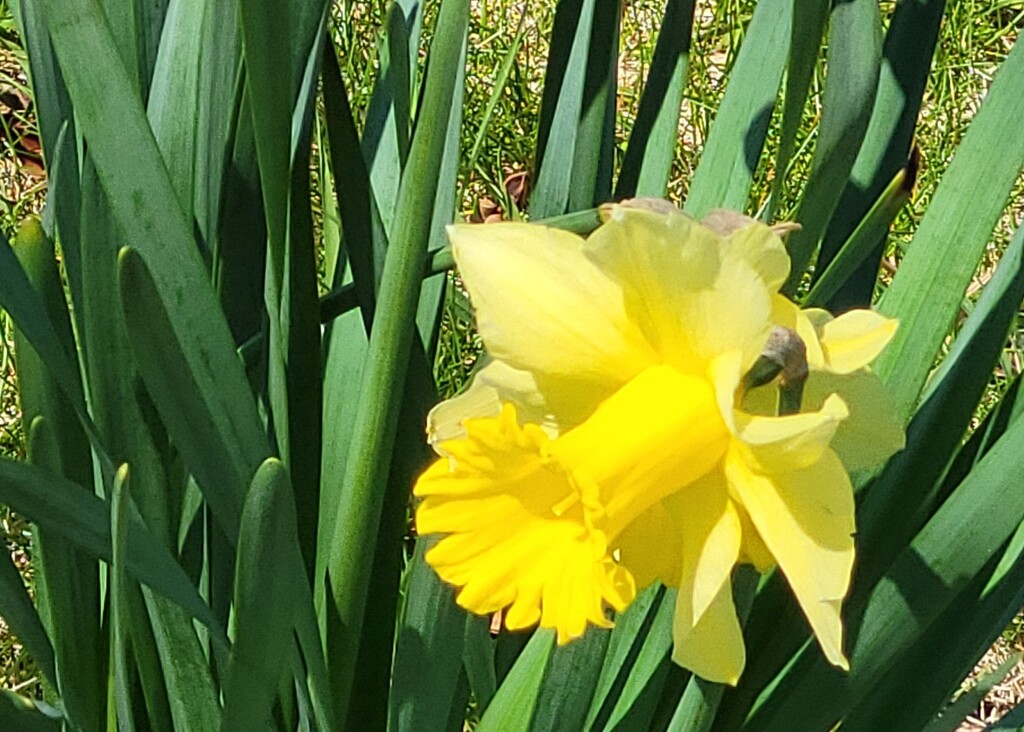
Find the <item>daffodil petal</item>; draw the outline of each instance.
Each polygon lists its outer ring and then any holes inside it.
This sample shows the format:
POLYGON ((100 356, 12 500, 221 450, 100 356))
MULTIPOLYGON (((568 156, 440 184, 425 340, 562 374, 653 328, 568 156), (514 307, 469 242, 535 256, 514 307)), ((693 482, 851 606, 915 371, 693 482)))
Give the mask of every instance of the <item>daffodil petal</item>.
POLYGON ((890 395, 876 375, 866 370, 843 376, 822 372, 812 372, 804 388, 804 406, 809 409, 817 409, 833 394, 839 396, 849 406, 850 416, 841 422, 830 445, 849 471, 868 469, 878 466, 905 446, 905 435, 903 425, 893 408, 890 395))
POLYGON ((441 448, 449 457, 438 460, 419 478, 413 493, 423 498, 416 511, 417 530, 422 534, 441 534, 441 538, 425 557, 443 580, 458 587, 457 603, 468 610, 482 615, 512 605, 507 623, 520 628, 538 621, 542 626, 556 628, 560 643, 581 635, 588 624, 606 626, 605 605, 622 611, 636 593, 631 575, 609 557, 604 535, 589 522, 579 501, 571 501, 565 510, 554 510, 575 492, 563 471, 545 461, 540 454, 550 439, 534 425, 519 426, 513 406, 507 404, 498 418, 470 420, 466 424, 467 438, 442 443, 441 448))
POLYGON ((614 548, 618 553, 621 564, 633 575, 638 587, 645 587, 658 580, 666 586, 677 587, 681 574, 682 546, 685 524, 679 517, 686 509, 678 507, 680 493, 676 493, 653 505, 626 526, 614 540, 614 548))
POLYGON ((841 423, 850 413, 844 401, 839 396, 829 395, 817 411, 776 417, 752 415, 737 411, 735 415, 735 434, 745 447, 750 457, 766 472, 788 471, 804 468, 818 461, 829 445, 841 423))
POLYGON ((772 323, 777 326, 787 328, 794 331, 805 345, 808 368, 813 371, 826 368, 826 359, 815 324, 816 313, 822 313, 830 319, 832 317, 826 311, 813 309, 802 310, 783 295, 774 295, 772 302, 772 323))
POLYGON ((708 681, 736 685, 745 666, 745 650, 742 633, 733 602, 731 582, 725 581, 699 620, 695 621, 691 614, 691 604, 681 590, 677 597, 673 626, 673 645, 672 658, 674 662, 708 681))
POLYGON ((490 355, 516 369, 556 376, 571 376, 575 381, 614 386, 625 381, 656 360, 654 353, 626 314, 621 288, 583 253, 584 240, 568 232, 530 224, 506 223, 481 226, 461 225, 449 227, 448 232, 456 262, 475 309, 479 333, 490 355))
POLYGON ((729 498, 724 476, 716 471, 679 492, 677 506, 685 506, 685 523, 683 529, 681 569, 673 626, 674 649, 673 660, 706 679, 722 683, 736 684, 745 662, 745 653, 740 626, 732 603, 731 574, 740 554, 742 528, 738 512, 729 498))
POLYGON ((737 390, 741 382, 743 363, 743 353, 738 350, 731 350, 720 355, 711 362, 708 371, 708 375, 714 386, 717 401, 722 418, 732 433, 736 432, 735 416, 736 414, 735 405, 737 390))
POLYGON ((791 264, 789 256, 782 241, 767 225, 755 221, 731 233, 726 244, 739 256, 746 260, 762 278, 768 290, 773 293, 777 292, 788 278, 791 264))
POLYGON ((822 325, 820 329, 820 338, 829 370, 835 373, 847 374, 864 367, 873 361, 890 341, 898 328, 898 321, 884 317, 880 314, 868 309, 857 309, 848 312, 822 325))
POLYGON ((478 373, 463 392, 434 406, 428 414, 426 429, 428 441, 436 451, 442 442, 461 439, 466 436, 465 420, 487 417, 496 417, 501 411, 502 403, 498 391, 480 378, 478 373))
MULTIPOLYGON (((502 361, 494 360, 484 355, 487 362, 477 371, 464 391, 449 399, 442 401, 429 412, 427 419, 427 432, 429 444, 439 453, 441 443, 450 440, 461 439, 466 436, 465 421, 473 419, 498 416, 504 403, 512 403, 521 422, 540 425, 551 438, 557 436, 561 425, 552 410, 561 409, 561 417, 575 417, 577 410, 566 398, 564 392, 561 400, 556 400, 557 407, 549 403, 534 374, 514 368, 502 361)), ((593 409, 593 403, 579 406, 579 410, 593 409)), ((591 392, 587 397, 594 399, 591 392)))
POLYGON ((748 465, 740 450, 731 450, 726 459, 726 473, 730 489, 742 504, 761 537, 786 577, 828 660, 841 668, 849 668, 843 650, 843 631, 840 612, 842 601, 848 591, 854 557, 854 500, 849 478, 840 460, 830 451, 824 452, 818 462, 802 470, 768 475, 756 471, 748 465))
POLYGON ((741 506, 736 506, 742 529, 742 542, 740 556, 740 561, 751 564, 758 572, 764 574, 775 566, 775 560, 771 553, 768 549, 745 509, 741 506))
POLYGON ((607 222, 592 234, 585 245, 588 256, 610 277, 621 285, 627 312, 659 354, 661 360, 685 372, 703 374, 711 360, 725 351, 740 350, 744 366, 754 363, 768 337, 771 299, 762 277, 745 258, 731 255, 722 238, 684 215, 661 213, 619 206, 612 208, 607 222))
POLYGON ((701 619, 719 593, 722 585, 730 581, 730 574, 739 557, 742 532, 739 515, 729 499, 725 479, 721 473, 715 472, 683 489, 682 493, 687 503, 686 520, 683 539, 682 573, 679 587, 680 601, 689 603, 689 615, 696 624, 701 619))

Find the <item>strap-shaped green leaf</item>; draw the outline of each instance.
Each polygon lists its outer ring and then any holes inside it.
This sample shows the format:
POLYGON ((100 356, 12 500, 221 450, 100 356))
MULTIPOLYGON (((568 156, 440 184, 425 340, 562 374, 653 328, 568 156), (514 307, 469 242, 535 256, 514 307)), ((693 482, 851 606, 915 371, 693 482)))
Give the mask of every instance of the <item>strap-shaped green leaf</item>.
MULTIPOLYGON (((592 10, 593 16, 586 51, 586 69, 583 81, 580 114, 571 164, 571 174, 566 211, 572 211, 589 208, 610 198, 612 190, 612 171, 615 148, 615 128, 620 20, 620 4, 614 0, 594 0, 592 10)), ((549 158, 549 164, 561 164, 549 158)))
POLYGON ((109 596, 111 619, 109 635, 112 681, 108 682, 113 691, 113 710, 108 709, 108 718, 113 711, 120 727, 129 729, 152 728, 160 732, 174 730, 170 702, 151 622, 139 584, 127 570, 127 558, 131 553, 130 528, 138 513, 129 494, 129 472, 127 464, 122 464, 114 477, 111 487, 110 519, 112 544, 112 559, 109 575, 109 596))
POLYGON ((959 333, 941 366, 936 372, 908 429, 907 448, 892 459, 881 474, 868 488, 859 512, 858 520, 862 551, 860 561, 862 577, 870 570, 875 578, 921 526, 942 498, 940 481, 968 430, 977 406, 989 384, 992 372, 1000 356, 1024 295, 1024 230, 1023 226, 1017 232, 976 306, 959 333))
POLYGON ((745 210, 754 175, 761 154, 788 54, 793 8, 793 0, 759 0, 731 73, 729 83, 701 155, 684 207, 688 214, 699 219, 715 208, 745 210))
MULTIPOLYGON (((242 86, 239 71, 242 63, 240 17, 235 3, 205 3, 202 8, 201 34, 199 54, 202 61, 196 81, 198 106, 195 120, 194 173, 194 198, 191 204, 199 230, 211 251, 215 251, 218 238, 218 222, 222 216, 221 203, 225 188, 232 186, 225 179, 230 166, 242 86)), ((262 211, 252 212, 261 218, 262 211)))
MULTIPOLYGON (((722 701, 726 686, 720 683, 711 682, 691 674, 668 725, 670 732, 706 732, 711 729, 722 701)), ((752 566, 743 566, 736 569, 732 579, 737 616, 741 624, 745 623, 749 614, 760 576, 752 566)))
POLYGON ((775 164, 775 174, 772 183, 768 220, 774 220, 774 212, 780 203, 794 150, 815 69, 821 54, 823 36, 827 25, 831 3, 827 0, 796 0, 790 35, 790 44, 777 154, 775 164))
POLYGON ((70 124, 72 119, 71 103, 51 45, 44 12, 40 3, 21 0, 14 0, 11 5, 18 30, 28 56, 30 80, 43 149, 48 169, 52 172, 57 149, 57 139, 64 124, 70 124))
POLYGON ((586 722, 587 727, 598 730, 610 730, 628 722, 643 728, 649 724, 665 683, 672 640, 671 633, 675 601, 675 590, 652 585, 644 591, 616 621, 594 697, 586 722))
MULTIPOLYGON (((97 562, 58 534, 36 524, 34 528, 32 561, 35 577, 36 605, 46 630, 46 646, 53 645, 48 663, 44 649, 31 650, 36 643, 24 641, 61 697, 66 716, 84 728, 100 725, 106 692, 103 682, 106 661, 100 624, 101 602, 97 562)), ((15 334, 18 382, 27 457, 30 463, 68 478, 81 492, 93 484, 93 465, 90 446, 70 401, 54 380, 42 358, 17 328, 15 334)), ((49 319, 61 339, 65 352, 74 352, 74 338, 53 245, 36 219, 28 219, 20 226, 14 249, 32 284, 41 297, 49 319)), ((17 598, 16 588, 9 591, 12 599, 17 598)))
MULTIPOLYGON (((104 500, 58 476, 24 462, 0 459, 0 501, 36 523, 61 535, 92 556, 110 562, 112 554, 108 509, 104 500)), ((138 517, 131 524, 132 551, 128 553, 128 569, 136 579, 154 588, 184 608, 188 613, 211 629, 213 638, 223 644, 227 639, 218 623, 170 552, 155 538, 138 517)))
MULTIPOLYGON (((381 42, 380 68, 376 77, 366 117, 361 144, 363 157, 366 163, 384 231, 390 234, 398 211, 400 181, 410 152, 409 146, 414 114, 412 98, 416 84, 417 53, 420 46, 424 11, 422 0, 399 0, 389 5, 384 37, 381 42)), ((377 255, 383 258, 383 249, 377 248, 377 255)))
POLYGON ((1024 95, 1024 44, 1017 43, 1003 63, 934 196, 901 265, 879 306, 883 313, 901 320, 901 327, 874 367, 884 380, 900 414, 906 417, 911 413, 941 345, 950 328, 966 288, 982 254, 1012 186, 1024 162, 1024 135, 1018 134, 1019 101, 1024 95))
POLYGON ((51 684, 56 684, 53 649, 49 638, 23 582, 21 575, 9 554, 0 559, 0 614, 9 626, 11 631, 23 645, 51 684))
POLYGON ((24 732, 59 732, 63 727, 63 718, 59 711, 42 702, 26 698, 6 689, 0 689, 0 726, 6 729, 17 730, 24 732))
POLYGON ((336 272, 330 284, 335 288, 345 283, 346 263, 351 270, 350 274, 358 301, 367 323, 372 321, 380 273, 377 259, 386 249, 386 236, 378 213, 368 167, 361 150, 359 136, 333 42, 324 44, 322 79, 324 103, 324 115, 328 136, 332 170, 336 180, 336 188, 345 193, 338 196, 338 207, 345 250, 339 251, 340 261, 326 263, 336 272))
MULTIPOLYGON (((899 729, 927 729, 931 732, 954 732, 967 714, 974 711, 991 686, 1003 678, 998 672, 983 676, 969 694, 960 696, 954 704, 946 705, 983 656, 993 645, 1024 603, 1024 530, 1019 527, 1000 555, 994 556, 986 567, 930 626, 920 640, 894 666, 843 722, 844 728, 866 732, 888 727, 899 729), (928 684, 918 683, 921 678, 928 678, 928 684)), ((1010 660, 1010 667, 1020 661, 1019 656, 1010 660)))
POLYGON ((234 432, 230 423, 210 411, 210 405, 202 393, 203 384, 191 371, 187 356, 177 345, 170 316, 157 294, 156 286, 143 260, 135 250, 124 248, 119 259, 119 286, 125 321, 136 364, 159 413, 172 439, 201 488, 207 501, 230 541, 237 535, 239 516, 253 461, 257 456, 269 454, 261 434, 261 445, 234 432))
POLYGON ((277 281, 273 285, 279 292, 281 285, 285 240, 287 227, 293 130, 292 119, 310 52, 313 47, 325 3, 321 0, 310 2, 285 2, 281 0, 241 0, 239 4, 253 124, 261 176, 260 180, 267 220, 271 266, 268 271, 277 281))
POLYGON ((827 78, 823 94, 821 117, 811 170, 795 218, 802 228, 788 236, 787 245, 792 261, 790 277, 783 289, 790 294, 795 292, 808 265, 812 262, 859 152, 869 121, 878 83, 881 54, 881 21, 877 0, 849 0, 833 4, 828 37, 827 78))
MULTIPOLYGON (((105 696, 103 667, 106 661, 101 623, 101 604, 98 567, 94 557, 82 551, 69 539, 43 522, 35 522, 33 564, 35 572, 36 605, 43 620, 53 646, 57 689, 60 693, 66 716, 75 721, 94 720, 89 724, 99 724, 105 696)), ((33 464, 50 468, 60 465, 62 435, 54 433, 54 423, 40 416, 34 419, 27 429, 28 449, 33 464)), ((87 489, 75 483, 68 482, 58 486, 51 486, 51 490, 72 490, 85 494, 87 489)))
POLYGON ((216 729, 221 715, 215 685, 209 664, 189 616, 180 606, 143 585, 142 592, 149 616, 166 686, 168 701, 175 729, 216 729))
POLYGON ((299 597, 296 584, 306 581, 300 571, 301 557, 297 540, 296 516, 288 472, 280 461, 270 458, 258 469, 246 499, 239 536, 234 599, 235 637, 225 683, 223 730, 255 729, 266 726, 270 721, 275 698, 288 666, 288 659, 293 646, 293 630, 299 597))
MULTIPOLYGON (((208 19, 203 0, 172 0, 168 5, 160 36, 152 82, 149 87, 147 115, 182 210, 192 216, 194 196, 194 170, 198 131, 196 120, 199 113, 201 61, 212 62, 209 56, 202 58, 203 26, 208 19)), ((224 150, 217 150, 217 154, 223 156, 224 150)))
POLYGON ((636 116, 619 173, 615 191, 617 199, 639 196, 665 197, 667 191, 668 181, 679 137, 678 129, 693 29, 694 0, 667 0, 649 72, 645 80, 636 116))
POLYGON ((99 5, 89 0, 43 0, 49 30, 75 109, 76 119, 110 204, 113 218, 152 272, 153 283, 168 311, 169 336, 184 357, 197 391, 226 434, 235 442, 249 478, 268 450, 254 401, 224 317, 218 305, 194 240, 191 224, 182 211, 131 78, 117 52, 115 40, 99 5))
POLYGON ((928 625, 944 611, 1024 519, 1024 494, 1019 489, 1017 476, 1023 467, 1019 445, 1024 436, 1024 423, 1019 420, 1014 423, 902 553, 871 592, 863 608, 848 608, 846 615, 852 641, 850 674, 829 667, 815 646, 807 649, 792 667, 792 676, 776 687, 747 720, 746 728, 761 730, 790 730, 797 726, 812 728, 830 728, 849 708, 862 702, 886 672, 912 647, 928 625), (814 700, 829 699, 830 704, 814 704, 814 700))
POLYGON ((591 36, 597 0, 563 0, 557 5, 546 71, 536 155, 535 184, 531 194, 529 210, 532 218, 542 218, 566 213, 568 207, 580 118, 584 107, 584 87, 586 79, 591 36))
POLYGON ((33 286, 6 238, 0 232, 0 269, 5 273, 0 279, 0 306, 9 314, 16 325, 20 334, 25 338, 47 366, 55 382, 64 392, 81 419, 85 428, 90 430, 96 449, 102 451, 95 428, 86 412, 82 385, 78 371, 48 315, 42 298, 33 286))
POLYGON ((466 625, 464 638, 463 659, 471 692, 482 708, 486 710, 497 690, 497 684, 495 664, 495 644, 490 635, 490 619, 485 617, 471 616, 466 619, 466 625))
POLYGON ((512 732, 528 730, 532 714, 548 659, 554 646, 554 632, 550 630, 537 630, 532 636, 499 689, 491 704, 485 712, 477 728, 478 732, 512 732))
POLYGON ((118 461, 131 463, 137 479, 136 504, 155 533, 169 546, 177 529, 175 515, 183 479, 169 469, 167 437, 164 429, 152 415, 153 408, 146 390, 141 388, 119 305, 117 278, 117 254, 122 236, 111 215, 107 197, 101 187, 90 158, 86 155, 82 177, 82 302, 79 337, 86 344, 84 361, 91 411, 106 443, 118 461))
POLYGON ((566 646, 556 647, 550 653, 537 696, 529 729, 538 731, 545 730, 552 731, 582 728, 594 694, 611 635, 608 630, 591 627, 583 637, 566 646))
MULTIPOLYGON (((945 0, 898 3, 890 21, 882 52, 882 67, 872 113, 860 152, 822 242, 816 274, 822 272, 837 254, 837 249, 859 229, 869 207, 882 195, 882 191, 905 163, 912 147, 914 132, 939 35, 940 24, 946 4, 945 0)), ((829 307, 836 312, 869 304, 876 284, 879 263, 886 241, 884 234, 878 233, 870 254, 848 283, 829 300, 829 307)))
MULTIPOLYGON (((1020 278, 1024 251, 1024 230, 1020 230, 951 351, 930 395, 919 409, 908 429, 907 448, 893 457, 882 472, 867 487, 858 514, 858 565, 850 607, 864 598, 958 480, 946 489, 943 476, 952 462, 978 402, 1003 347, 1008 329, 1024 293, 1024 279, 1020 278)), ((789 589, 778 575, 760 592, 748 632, 749 663, 739 688, 730 695, 728 720, 735 721, 771 679, 781 672, 787 658, 797 651, 807 635, 806 625, 790 599, 789 589)))
MULTIPOLYGON (((813 285, 802 303, 804 307, 826 307, 847 284, 851 278, 867 264, 874 268, 877 263, 873 257, 877 252, 878 242, 885 240, 890 226, 895 218, 910 199, 919 163, 917 155, 913 154, 904 168, 900 170, 874 203, 854 230, 830 260, 825 263, 819 257, 819 265, 813 285)), ((869 305, 866 301, 857 304, 869 305)))
POLYGON ((454 589, 442 582, 423 557, 431 542, 421 538, 417 542, 407 578, 405 603, 399 628, 393 674, 393 692, 389 728, 404 732, 427 728, 442 729, 455 702, 456 685, 462 666, 464 649, 462 641, 468 623, 474 622, 454 603, 454 589))

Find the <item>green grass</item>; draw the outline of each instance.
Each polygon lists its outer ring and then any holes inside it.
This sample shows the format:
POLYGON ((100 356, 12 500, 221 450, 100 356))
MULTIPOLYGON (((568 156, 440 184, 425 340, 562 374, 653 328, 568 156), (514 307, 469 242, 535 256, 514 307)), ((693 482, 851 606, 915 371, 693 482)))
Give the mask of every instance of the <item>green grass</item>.
MULTIPOLYGON (((505 186, 507 177, 532 168, 547 48, 554 12, 553 3, 536 0, 476 0, 471 22, 460 179, 460 213, 468 218, 486 199, 513 216, 517 203, 505 186)), ((917 137, 924 163, 913 200, 896 221, 887 262, 896 268, 904 250, 999 63, 1005 57, 1024 19, 1020 3, 988 0, 962 0, 949 4, 917 137)), ((670 197, 677 202, 684 200, 692 176, 755 0, 720 0, 698 4, 678 146, 670 183, 670 197)), ((336 34, 343 61, 342 69, 357 117, 364 117, 378 61, 378 29, 383 26, 385 3, 335 3, 336 34)), ((639 101, 638 88, 649 69, 663 4, 654 0, 640 0, 624 4, 617 131, 620 159, 639 101)), ((464 385, 481 349, 464 296, 453 290, 446 304, 435 374, 441 396, 452 395, 464 385)), ((7 132, 0 146, 0 227, 9 234, 22 217, 40 209, 42 186, 17 167, 18 135, 9 133, 15 120, 22 131, 32 117, 13 113, 4 117, 7 132)), ((787 172, 772 168, 778 137, 778 114, 770 130, 765 163, 758 172, 753 195, 756 210, 765 205, 776 175, 785 176, 781 200, 774 205, 781 219, 794 210, 799 184, 809 170, 819 110, 815 104, 805 111, 796 154, 787 172)), ((15 375, 12 368, 8 320, 0 317, 0 454, 11 455, 20 451, 15 375)), ((0 86, 24 90, 25 80, 6 2, 0 2, 0 86)), ((0 633, 0 680, 7 689, 32 681, 34 672, 9 634, 0 633)), ((976 277, 983 284, 1022 214, 1024 182, 1020 180, 1014 198, 1018 206, 1007 211, 976 277)), ((4 509, 0 516, 9 549, 26 557, 28 538, 25 524, 4 509)), ((1023 364, 1017 334, 993 383, 990 397, 994 399, 1023 364)), ((820 68, 812 87, 817 99, 825 69, 820 68)), ((1015 640, 1024 636, 1019 622, 1012 629, 1015 640)), ((889 0, 882 4, 886 17, 896 3, 889 0)), ((967 307, 977 291, 967 293, 967 307)))

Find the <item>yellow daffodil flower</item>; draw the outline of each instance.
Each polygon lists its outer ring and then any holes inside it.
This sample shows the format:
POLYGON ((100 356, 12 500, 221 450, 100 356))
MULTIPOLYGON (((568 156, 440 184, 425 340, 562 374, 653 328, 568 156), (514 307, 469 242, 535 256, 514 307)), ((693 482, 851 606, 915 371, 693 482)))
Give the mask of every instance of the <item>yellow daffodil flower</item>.
POLYGON ((441 537, 426 558, 444 580, 458 588, 458 604, 479 615, 503 610, 507 628, 554 627, 560 644, 583 634, 589 624, 608 627, 608 608, 623 611, 640 588, 658 580, 677 589, 673 659, 706 679, 735 684, 746 662, 741 629, 732 600, 731 573, 737 563, 749 563, 763 572, 777 565, 788 581, 829 661, 845 669, 840 608, 849 586, 854 554, 854 501, 848 471, 876 465, 902 446, 903 435, 868 364, 891 338, 897 324, 869 311, 855 311, 834 319, 823 311, 802 311, 777 293, 790 271, 784 244, 769 227, 754 222, 701 224, 678 212, 613 206, 605 222, 587 240, 565 231, 518 223, 452 227, 449 231, 454 256, 477 313, 477 325, 489 359, 465 393, 439 405, 431 414, 427 431, 440 457, 417 481, 416 530, 441 537), (783 355, 803 369, 802 409, 778 415, 779 380, 750 384, 748 377, 777 333, 790 334, 783 355))

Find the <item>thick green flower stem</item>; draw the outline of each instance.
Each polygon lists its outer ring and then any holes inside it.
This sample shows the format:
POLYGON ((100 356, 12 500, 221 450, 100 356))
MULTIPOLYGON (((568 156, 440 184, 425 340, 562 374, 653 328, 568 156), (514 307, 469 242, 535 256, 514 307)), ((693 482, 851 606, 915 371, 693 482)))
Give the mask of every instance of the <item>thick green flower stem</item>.
POLYGON ((401 183, 396 218, 385 263, 352 436, 336 521, 337 530, 328 565, 328 580, 331 596, 326 640, 332 689, 339 721, 347 718, 363 627, 366 597, 374 556, 384 494, 398 422, 423 273, 426 265, 430 227, 454 86, 463 62, 468 9, 467 0, 446 0, 441 5, 437 27, 445 30, 434 37, 416 133, 401 183))

